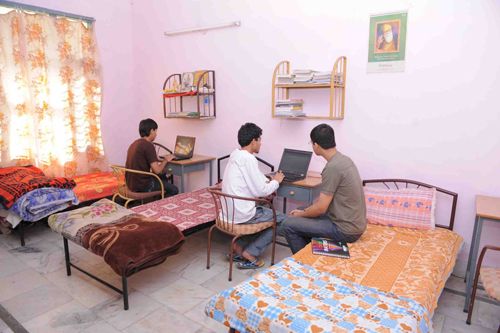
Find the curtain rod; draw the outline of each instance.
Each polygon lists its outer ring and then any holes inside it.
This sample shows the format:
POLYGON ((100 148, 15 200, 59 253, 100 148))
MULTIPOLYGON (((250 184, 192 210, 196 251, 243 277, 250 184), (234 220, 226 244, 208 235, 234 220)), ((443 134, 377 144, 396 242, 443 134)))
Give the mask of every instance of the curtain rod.
POLYGON ((64 12, 36 6, 25 4, 15 2, 11 1, 0 0, 0 6, 2 6, 10 8, 30 11, 39 12, 47 14, 51 16, 61 16, 85 21, 92 24, 96 20, 93 18, 64 12))

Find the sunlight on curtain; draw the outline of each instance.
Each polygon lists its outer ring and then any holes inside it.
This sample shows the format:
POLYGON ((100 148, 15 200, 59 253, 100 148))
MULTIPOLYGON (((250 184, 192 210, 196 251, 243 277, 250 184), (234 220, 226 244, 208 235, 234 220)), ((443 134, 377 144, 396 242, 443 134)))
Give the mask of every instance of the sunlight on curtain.
POLYGON ((100 68, 97 57, 96 43, 92 26, 77 20, 13 10, 0 15, 0 166, 33 164, 41 168, 49 175, 66 176, 107 170, 108 166, 103 149, 100 126, 101 90, 100 68))

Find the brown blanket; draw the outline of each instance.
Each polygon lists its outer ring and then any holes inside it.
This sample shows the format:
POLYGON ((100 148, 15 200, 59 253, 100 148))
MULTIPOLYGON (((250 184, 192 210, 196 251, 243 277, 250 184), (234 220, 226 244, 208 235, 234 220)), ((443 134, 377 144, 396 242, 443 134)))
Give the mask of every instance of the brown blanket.
POLYGON ((148 219, 138 214, 134 214, 123 217, 115 222, 104 224, 89 224, 78 231, 79 236, 81 236, 82 246, 94 253, 103 257, 106 262, 117 274, 129 276, 135 272, 147 267, 157 265, 165 261, 167 257, 178 252, 184 241, 184 236, 176 226, 165 222, 156 222, 148 219))

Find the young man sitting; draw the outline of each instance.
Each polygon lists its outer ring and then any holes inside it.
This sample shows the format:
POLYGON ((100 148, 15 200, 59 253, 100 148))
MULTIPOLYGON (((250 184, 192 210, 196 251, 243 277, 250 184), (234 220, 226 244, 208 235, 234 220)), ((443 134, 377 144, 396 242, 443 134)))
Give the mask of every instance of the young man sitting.
POLYGON ((320 187, 321 192, 317 200, 310 206, 304 209, 294 209, 287 218, 281 231, 285 236, 294 254, 310 243, 312 237, 320 237, 329 238, 338 241, 355 242, 366 229, 366 208, 363 188, 359 173, 356 166, 350 158, 337 151, 333 128, 326 124, 320 124, 311 131, 310 136, 313 150, 315 154, 324 158, 328 162, 321 173, 322 179, 320 187))
MULTIPOLYGON (((225 170, 222 185, 222 192, 232 195, 244 197, 262 197, 270 195, 277 190, 284 176, 281 172, 276 173, 270 181, 259 169, 257 160, 254 155, 260 152, 262 129, 252 123, 246 123, 238 130, 238 142, 241 147, 232 152, 225 170)), ((237 267, 241 269, 250 269, 262 267, 265 262, 258 257, 272 241, 272 229, 268 228, 259 233, 255 239, 251 236, 239 239, 235 245, 234 250, 236 254, 233 258, 238 262, 237 267)), ((250 224, 272 221, 274 212, 269 208, 255 205, 252 201, 234 200, 234 206, 228 208, 232 213, 234 209, 234 223, 239 224, 243 223, 250 224)), ((281 223, 284 219, 284 215, 277 213, 277 224, 281 223)))

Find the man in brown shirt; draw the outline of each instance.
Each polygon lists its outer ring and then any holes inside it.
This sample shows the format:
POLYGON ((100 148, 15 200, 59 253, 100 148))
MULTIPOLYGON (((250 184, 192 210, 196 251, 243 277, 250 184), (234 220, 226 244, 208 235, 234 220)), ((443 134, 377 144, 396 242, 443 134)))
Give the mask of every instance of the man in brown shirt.
MULTIPOLYGON (((130 146, 127 153, 126 168, 131 169, 148 172, 152 172, 159 175, 163 183, 165 195, 170 196, 177 194, 178 190, 176 186, 168 182, 166 175, 162 173, 167 163, 173 159, 173 155, 166 155, 161 162, 156 153, 153 143, 157 135, 158 124, 153 120, 148 118, 141 121, 139 125, 139 131, 141 138, 133 142, 130 146)), ((132 173, 126 173, 126 181, 128 186, 132 191, 139 192, 151 192, 160 190, 160 185, 157 179, 151 176, 143 175, 132 173)))
POLYGON ((366 229, 366 210, 364 194, 359 173, 356 167, 350 158, 337 151, 333 128, 326 124, 320 124, 312 130, 310 136, 314 153, 324 158, 327 162, 322 172, 322 180, 319 197, 312 205, 304 209, 297 209, 292 211, 281 227, 293 253, 297 252, 309 243, 312 237, 323 237, 332 239, 336 241, 355 242, 366 229))

